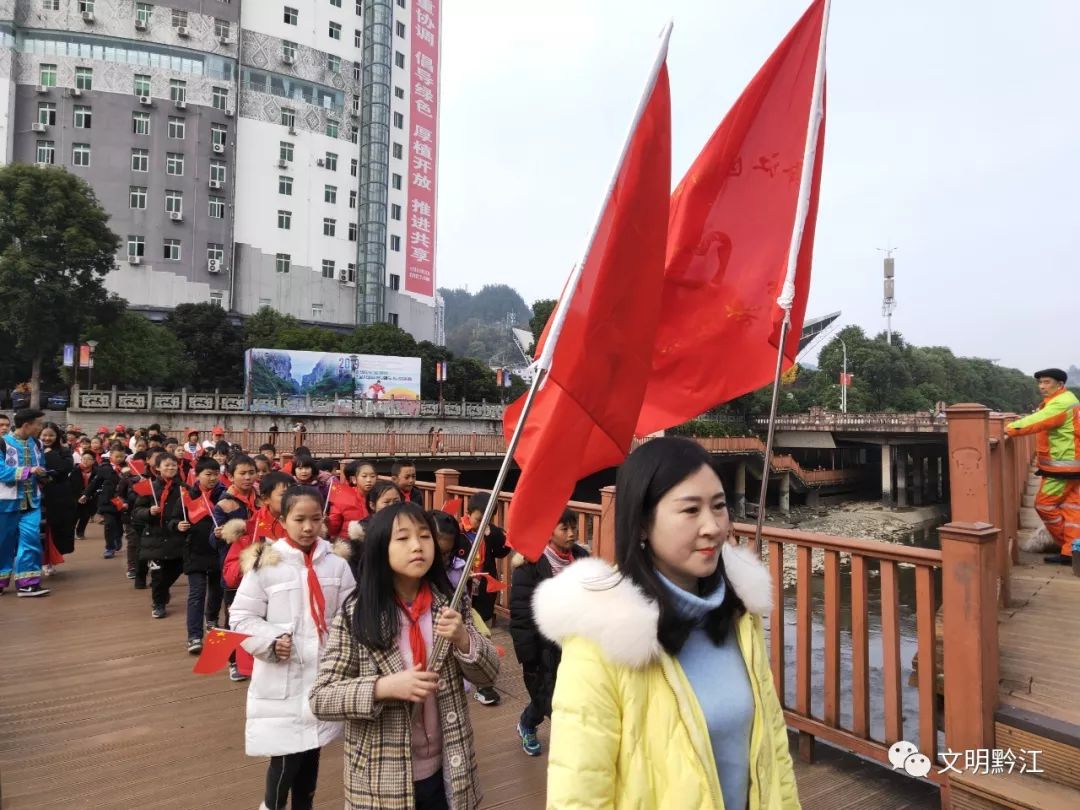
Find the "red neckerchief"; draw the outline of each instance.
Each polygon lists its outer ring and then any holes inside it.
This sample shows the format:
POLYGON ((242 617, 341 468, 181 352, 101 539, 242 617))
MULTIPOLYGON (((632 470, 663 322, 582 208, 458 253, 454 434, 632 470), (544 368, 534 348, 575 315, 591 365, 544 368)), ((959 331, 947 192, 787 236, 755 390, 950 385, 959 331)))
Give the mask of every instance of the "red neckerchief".
POLYGON ((93 472, 84 468, 80 468, 82 474, 83 480, 84 488, 88 486, 92 473, 93 472))
POLYGON ((313 566, 313 553, 317 545, 318 541, 305 548, 293 541, 290 537, 286 536, 285 541, 289 546, 301 552, 306 572, 309 594, 309 608, 321 640, 329 633, 325 614, 325 599, 320 582, 313 566))
POLYGON ((256 514, 256 495, 254 489, 246 496, 240 493, 235 487, 230 485, 226 493, 230 497, 240 502, 246 507, 249 517, 256 514))
POLYGON ((160 507, 160 525, 164 527, 165 513, 165 507, 173 485, 176 479, 175 477, 168 479, 162 479, 163 483, 162 491, 158 503, 160 507))
POLYGON ((404 611, 409 621, 409 641, 414 665, 419 663, 422 670, 427 668, 427 655, 426 646, 420 626, 420 618, 431 609, 432 601, 432 594, 430 586, 427 580, 422 580, 416 598, 408 605, 395 592, 395 600, 399 608, 404 611))
POLYGON ((548 544, 554 554, 559 558, 568 562, 573 562, 573 555, 571 550, 564 552, 560 550, 553 545, 548 544))

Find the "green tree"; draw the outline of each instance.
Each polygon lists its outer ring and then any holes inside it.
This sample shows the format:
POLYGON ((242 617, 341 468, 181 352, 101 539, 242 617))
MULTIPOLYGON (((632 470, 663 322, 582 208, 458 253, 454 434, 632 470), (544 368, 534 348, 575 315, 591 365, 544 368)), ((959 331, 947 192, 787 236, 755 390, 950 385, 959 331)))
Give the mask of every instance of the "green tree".
POLYGON ((351 353, 409 357, 419 355, 416 341, 409 333, 397 326, 387 323, 374 323, 359 327, 350 334, 346 336, 339 351, 351 353))
POLYGON ((107 386, 115 385, 122 388, 153 387, 182 387, 192 377, 194 370, 192 362, 185 354, 183 345, 172 331, 160 324, 154 323, 137 313, 125 312, 117 321, 108 326, 95 325, 87 330, 86 339, 98 339, 94 357, 94 379, 107 386))
POLYGON ((284 331, 300 328, 300 323, 296 318, 281 313, 268 306, 264 306, 246 320, 244 324, 244 349, 257 348, 288 348, 281 345, 281 336, 284 331))
POLYGON ((227 314, 218 306, 207 303, 195 304, 182 304, 176 307, 163 324, 176 336, 183 348, 184 357, 192 364, 193 373, 186 387, 198 391, 242 392, 244 379, 243 364, 243 330, 228 318, 227 314))
POLYGON ((4 329, 9 333, 15 352, 30 361, 31 405, 39 408, 42 360, 55 354, 63 342, 75 342, 85 326, 95 317, 105 322, 119 315, 119 301, 106 292, 102 280, 114 268, 119 239, 108 227, 108 216, 87 183, 62 169, 12 164, 0 169, 0 298, 4 303, 4 329))
POLYGON ((533 313, 530 319, 529 324, 534 340, 534 344, 531 351, 535 353, 535 344, 539 342, 540 337, 558 302, 554 299, 544 299, 534 302, 532 307, 533 313))

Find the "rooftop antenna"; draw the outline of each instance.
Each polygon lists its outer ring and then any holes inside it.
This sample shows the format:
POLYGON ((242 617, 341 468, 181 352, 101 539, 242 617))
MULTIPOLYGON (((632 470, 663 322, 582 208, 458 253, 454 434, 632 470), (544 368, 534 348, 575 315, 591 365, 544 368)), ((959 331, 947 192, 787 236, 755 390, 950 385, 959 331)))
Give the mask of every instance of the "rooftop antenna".
POLYGON ((893 247, 876 249, 885 254, 884 263, 884 291, 882 309, 882 314, 886 319, 886 331, 887 343, 891 346, 892 338, 892 315, 896 308, 895 289, 895 262, 891 255, 899 248, 893 247))

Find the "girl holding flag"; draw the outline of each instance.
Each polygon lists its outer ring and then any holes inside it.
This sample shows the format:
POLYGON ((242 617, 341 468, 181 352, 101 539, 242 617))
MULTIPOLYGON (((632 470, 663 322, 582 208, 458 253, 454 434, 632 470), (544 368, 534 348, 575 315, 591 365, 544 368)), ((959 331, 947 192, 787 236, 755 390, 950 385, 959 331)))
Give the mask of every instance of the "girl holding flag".
POLYGON ((244 648, 256 658, 247 697, 246 752, 249 756, 271 757, 262 809, 283 810, 291 793, 293 810, 311 810, 317 781, 320 748, 340 736, 341 724, 316 718, 309 707, 308 694, 314 686, 330 623, 356 585, 346 560, 348 545, 339 543, 333 545, 319 537, 323 527, 323 505, 320 493, 314 487, 292 486, 283 494, 281 508, 286 536, 271 543, 255 543, 243 553, 242 565, 245 572, 231 609, 231 629, 252 636, 243 642, 244 648))
POLYGON ((192 525, 184 550, 183 569, 188 578, 187 627, 188 653, 197 655, 202 650, 204 629, 216 625, 222 604, 223 596, 220 561, 216 546, 214 532, 218 528, 212 506, 225 490, 219 482, 219 466, 215 459, 204 456, 196 464, 196 483, 186 494, 187 519, 192 525))
POLYGON ((153 619, 165 618, 171 587, 182 573, 184 552, 191 525, 188 521, 182 493, 183 485, 178 476, 179 464, 174 455, 162 455, 158 463, 159 480, 153 483, 150 497, 139 496, 131 520, 139 536, 139 559, 149 563, 153 619))

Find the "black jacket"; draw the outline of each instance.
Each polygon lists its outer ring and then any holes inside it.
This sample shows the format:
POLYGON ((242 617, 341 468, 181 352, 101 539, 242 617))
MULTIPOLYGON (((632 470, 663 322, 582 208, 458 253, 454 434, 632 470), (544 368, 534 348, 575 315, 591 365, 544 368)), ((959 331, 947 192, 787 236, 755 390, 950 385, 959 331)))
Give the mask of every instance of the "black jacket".
POLYGON ((121 481, 121 477, 109 461, 105 461, 95 467, 93 476, 83 494, 88 500, 97 497, 97 511, 102 514, 118 514, 119 512, 111 500, 118 495, 117 491, 121 481))
POLYGON ((139 559, 145 561, 176 559, 183 559, 187 542, 187 533, 179 531, 178 525, 184 518, 181 502, 182 483, 177 477, 169 490, 167 499, 162 505, 162 496, 166 483, 160 479, 153 482, 154 496, 139 496, 132 514, 132 525, 139 535, 139 559), (155 499, 163 507, 160 514, 152 515, 149 510, 155 505, 155 499))
MULTIPOLYGON (((536 587, 544 580, 552 578, 553 574, 550 562, 543 554, 536 563, 529 563, 519 555, 515 555, 513 563, 514 567, 511 577, 510 602, 510 630, 516 655, 523 666, 533 668, 538 667, 550 671, 552 686, 559 661, 560 653, 557 645, 542 636, 535 622, 532 601, 536 587)), ((576 544, 570 550, 575 561, 588 556, 588 550, 576 544)))
MULTIPOLYGON (((184 548, 184 574, 205 573, 220 577, 221 566, 217 547, 219 544, 214 536, 214 523, 212 517, 209 515, 193 525, 187 536, 184 548)), ((216 502, 226 489, 219 484, 206 496, 212 512, 216 502)), ((193 500, 201 497, 198 484, 187 491, 193 500)))

